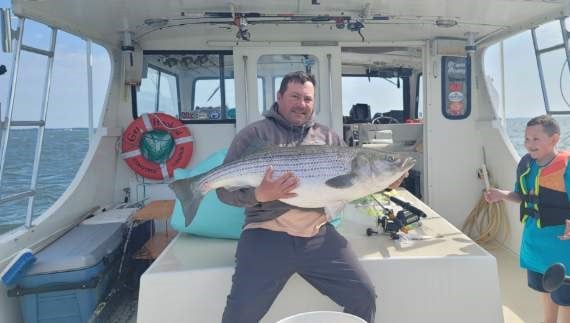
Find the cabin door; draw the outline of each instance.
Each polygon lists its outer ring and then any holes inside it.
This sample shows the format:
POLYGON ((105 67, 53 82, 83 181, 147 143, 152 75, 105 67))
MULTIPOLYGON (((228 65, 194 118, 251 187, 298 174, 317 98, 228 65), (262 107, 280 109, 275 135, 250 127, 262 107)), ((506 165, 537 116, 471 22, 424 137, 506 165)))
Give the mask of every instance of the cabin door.
POLYGON ((235 46, 234 51, 235 88, 237 109, 236 120, 236 126, 238 131, 251 122, 261 119, 263 112, 270 108, 274 101, 283 76, 289 72, 301 70, 309 72, 315 75, 317 83, 315 99, 315 108, 317 115, 317 121, 330 127, 340 134, 342 133, 341 76, 340 46, 312 47, 235 46))

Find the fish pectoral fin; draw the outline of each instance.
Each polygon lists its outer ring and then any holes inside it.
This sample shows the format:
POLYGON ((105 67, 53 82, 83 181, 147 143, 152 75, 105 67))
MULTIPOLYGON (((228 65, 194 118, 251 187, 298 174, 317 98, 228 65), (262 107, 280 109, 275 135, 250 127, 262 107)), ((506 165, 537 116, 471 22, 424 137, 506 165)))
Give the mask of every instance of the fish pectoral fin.
POLYGON ((355 175, 351 173, 349 174, 341 175, 330 179, 325 182, 326 185, 335 188, 348 188, 352 186, 353 186, 354 182, 355 175))

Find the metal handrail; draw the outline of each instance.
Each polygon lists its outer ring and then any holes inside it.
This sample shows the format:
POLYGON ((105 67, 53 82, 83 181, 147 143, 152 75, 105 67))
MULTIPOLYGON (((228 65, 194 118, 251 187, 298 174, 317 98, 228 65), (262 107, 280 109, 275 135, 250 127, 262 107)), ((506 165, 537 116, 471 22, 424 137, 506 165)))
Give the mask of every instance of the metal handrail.
POLYGON ((0 204, 2 204, 13 201, 28 197, 32 196, 36 193, 34 191, 30 190, 31 191, 26 191, 9 195, 4 197, 0 198, 0 204))

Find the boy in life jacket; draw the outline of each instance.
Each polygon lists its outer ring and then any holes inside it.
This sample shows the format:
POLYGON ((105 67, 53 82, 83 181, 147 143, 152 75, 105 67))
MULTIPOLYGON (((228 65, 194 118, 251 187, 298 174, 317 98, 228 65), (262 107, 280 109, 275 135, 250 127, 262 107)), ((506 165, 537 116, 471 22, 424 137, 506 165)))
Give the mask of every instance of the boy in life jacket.
POLYGON ((520 218, 524 227, 522 237, 520 252, 520 267, 527 269, 528 277, 528 286, 532 289, 538 291, 544 307, 544 323, 556 323, 560 315, 560 322, 570 322, 570 285, 564 285, 551 293, 546 292, 542 284, 543 273, 554 263, 561 263, 570 269, 570 226, 567 230, 566 222, 570 217, 570 168, 569 164, 570 152, 558 151, 556 146, 560 138, 560 128, 557 121, 547 114, 531 119, 527 124, 525 132, 525 147, 529 153, 521 158, 517 168, 517 179, 514 192, 492 188, 485 192, 485 198, 490 203, 505 200, 520 203, 520 218))

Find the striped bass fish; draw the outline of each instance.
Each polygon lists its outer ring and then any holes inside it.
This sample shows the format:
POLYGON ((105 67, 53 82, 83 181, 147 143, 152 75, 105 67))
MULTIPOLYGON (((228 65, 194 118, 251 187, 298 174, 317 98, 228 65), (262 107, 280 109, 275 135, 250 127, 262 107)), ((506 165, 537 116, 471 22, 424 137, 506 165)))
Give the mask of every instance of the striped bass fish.
POLYGON ((327 210, 338 209, 347 203, 385 189, 411 169, 416 161, 412 158, 399 158, 393 154, 374 149, 319 145, 303 145, 292 147, 272 147, 246 156, 241 159, 219 166, 205 173, 189 178, 174 181, 170 186, 181 203, 186 221, 186 226, 190 224, 196 213, 200 202, 208 191, 223 187, 229 190, 235 190, 245 187, 257 187, 261 182, 269 166, 273 166, 273 175, 275 179, 290 170, 299 180, 299 186, 292 191, 298 196, 280 200, 294 206, 306 208, 323 208, 327 210))

